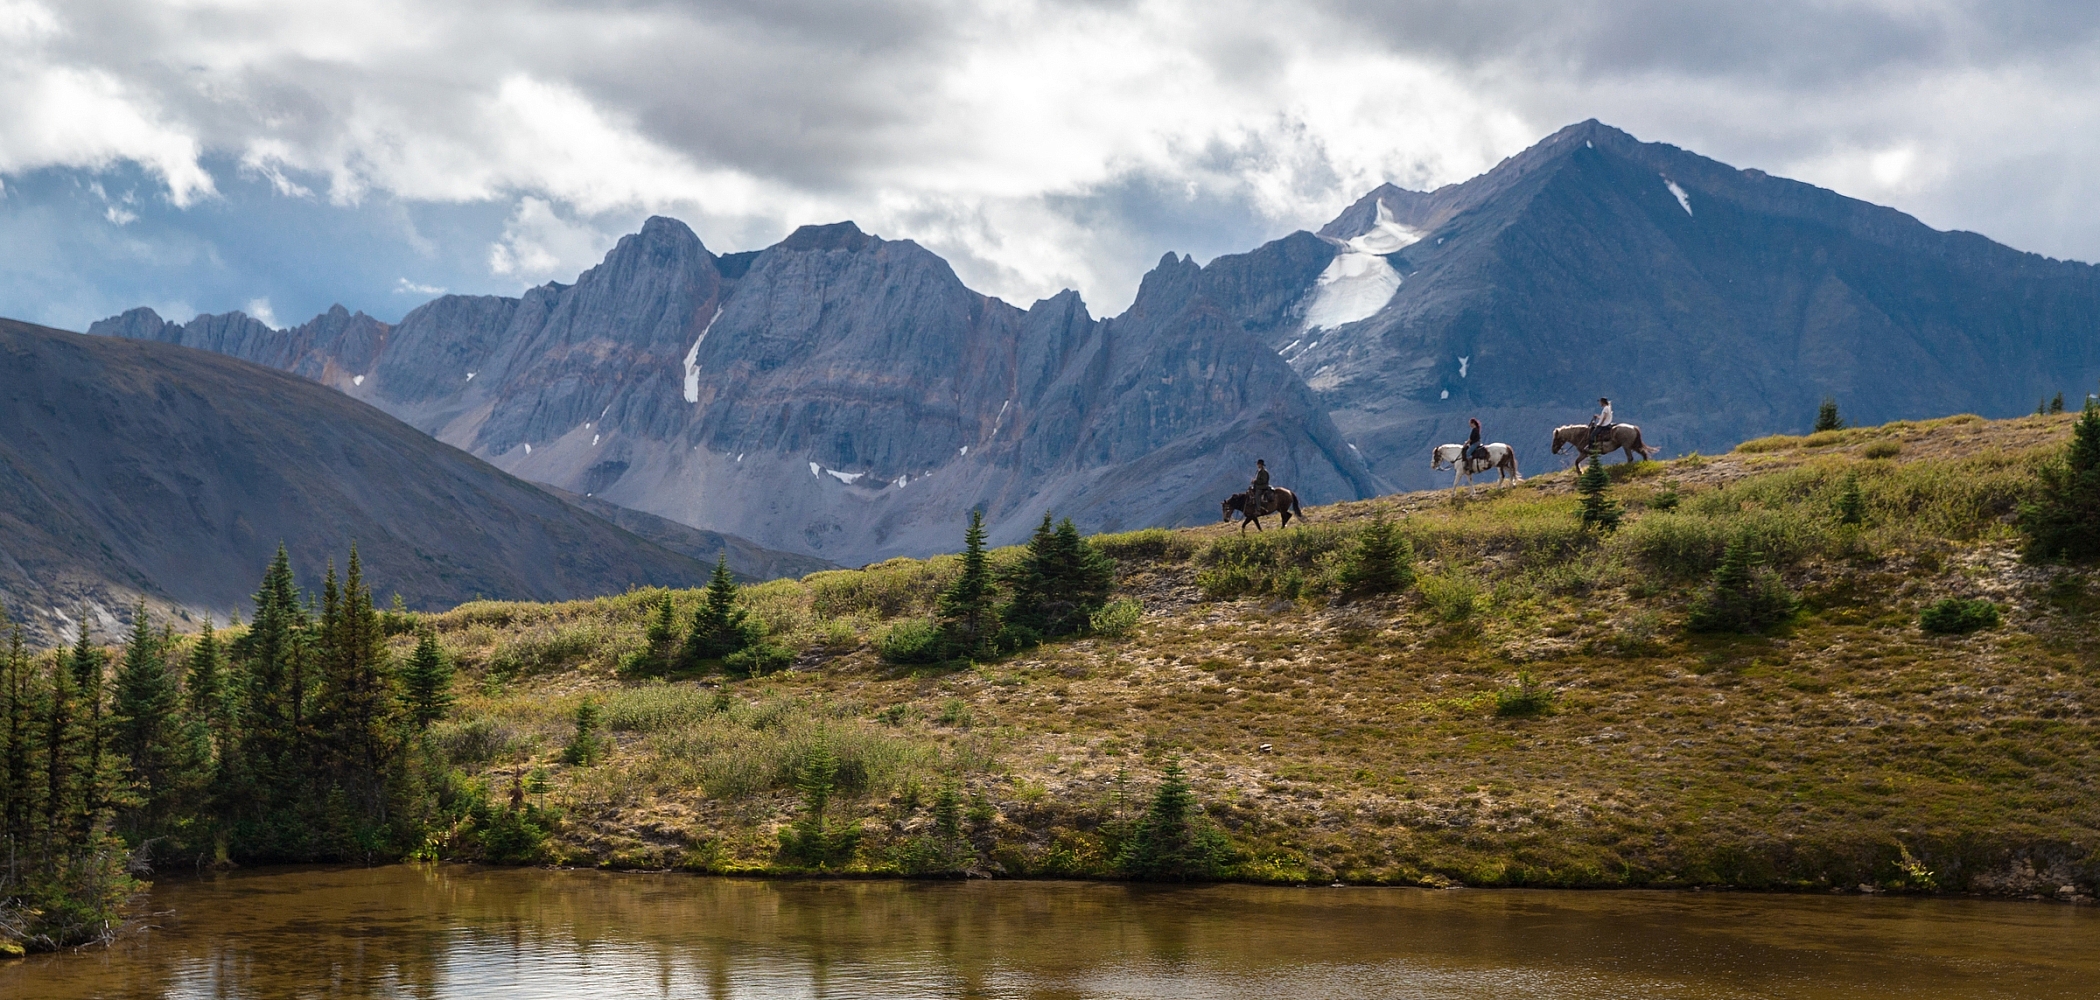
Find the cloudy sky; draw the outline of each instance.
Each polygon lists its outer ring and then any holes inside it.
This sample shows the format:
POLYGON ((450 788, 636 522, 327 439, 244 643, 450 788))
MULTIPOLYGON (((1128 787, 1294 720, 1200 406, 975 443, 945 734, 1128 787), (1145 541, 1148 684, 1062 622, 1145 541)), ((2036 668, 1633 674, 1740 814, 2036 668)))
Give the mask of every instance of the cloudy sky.
POLYGON ((1742 166, 1793 176, 2051 256, 2100 260, 2100 19, 2091 2, 1901 0, 1373 0, 946 3, 879 0, 630 2, 0 0, 0 314, 74 328, 138 303, 174 318, 235 308, 294 324, 338 301, 390 320, 441 291, 510 293, 548 279, 569 280, 651 213, 683 218, 719 253, 767 246, 801 223, 852 219, 881 236, 914 239, 949 258, 970 285, 1019 303, 1075 286, 1101 315, 1125 308, 1142 273, 1169 249, 1207 258, 1320 223, 1380 181, 1421 188, 1465 179, 1564 125, 1590 117, 1742 166))

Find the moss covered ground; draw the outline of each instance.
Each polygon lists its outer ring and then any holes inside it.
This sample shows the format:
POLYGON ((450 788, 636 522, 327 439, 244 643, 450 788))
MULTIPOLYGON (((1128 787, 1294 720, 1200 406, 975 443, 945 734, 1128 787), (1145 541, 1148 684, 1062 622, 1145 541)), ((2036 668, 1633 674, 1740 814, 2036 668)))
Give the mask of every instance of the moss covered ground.
MULTIPOLYGON (((1129 635, 1054 643, 988 663, 941 669, 888 666, 872 650, 884 630, 927 614, 955 559, 905 560, 745 588, 744 601, 795 661, 765 678, 623 679, 616 665, 640 645, 655 590, 565 605, 474 603, 432 618, 461 668, 458 712, 439 732, 454 761, 558 813, 546 857, 571 864, 784 873, 780 833, 800 816, 799 768, 818 740, 840 763, 828 822, 860 826, 859 846, 827 867, 834 872, 1113 876, 1115 848, 1171 759, 1183 764, 1207 818, 1233 845, 1229 876, 1252 881, 1565 886, 1698 886, 2091 894, 2100 869, 2100 585, 2088 569, 2023 563, 2013 516, 2038 463, 2062 448, 2071 415, 1988 421, 1968 416, 1753 441, 1726 455, 1611 467, 1624 522, 1614 533, 1582 529, 1571 471, 1466 495, 1418 493, 1309 509, 1304 521, 1258 534, 1223 525, 1096 537, 1146 613, 1129 635), (1752 544, 1802 602, 1793 620, 1762 635, 1696 634, 1685 628, 1688 610, 1732 539, 1752 544), (1347 599, 1336 585, 1359 531, 1380 514, 1396 522, 1417 556, 1415 585, 1401 594, 1347 599), (1922 631, 1919 611, 1944 597, 1986 598, 2003 611, 1998 626, 1955 636, 1922 631), (591 767, 561 763, 575 707, 588 697, 602 706, 611 751, 591 767)), ((672 596, 688 616, 699 592, 672 596)))

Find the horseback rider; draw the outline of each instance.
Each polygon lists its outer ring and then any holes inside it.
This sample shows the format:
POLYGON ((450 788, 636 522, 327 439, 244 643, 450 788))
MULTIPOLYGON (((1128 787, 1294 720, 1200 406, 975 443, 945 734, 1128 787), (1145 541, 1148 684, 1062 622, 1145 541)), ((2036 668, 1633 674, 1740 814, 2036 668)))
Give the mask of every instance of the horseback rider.
POLYGON ((1467 461, 1475 461, 1486 462, 1490 459, 1488 453, 1482 442, 1482 427, 1477 418, 1469 418, 1470 430, 1464 453, 1467 461))
POLYGON ((1272 501, 1272 494, 1270 484, 1270 474, 1265 465, 1265 460, 1257 459, 1257 469, 1249 490, 1250 504, 1255 510, 1266 513, 1270 508, 1272 501))
POLYGON ((1615 425, 1611 401, 1606 397, 1599 397, 1600 411, 1593 417, 1589 427, 1590 433, 1589 439, 1591 448, 1595 449, 1602 446, 1615 425))

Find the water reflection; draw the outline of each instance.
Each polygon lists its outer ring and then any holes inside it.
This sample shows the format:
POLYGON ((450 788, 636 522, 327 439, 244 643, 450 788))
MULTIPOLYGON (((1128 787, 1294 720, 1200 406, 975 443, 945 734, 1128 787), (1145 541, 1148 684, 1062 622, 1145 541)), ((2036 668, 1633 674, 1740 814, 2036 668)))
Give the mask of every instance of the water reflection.
POLYGON ((608 873, 407 866, 376 869, 248 871, 199 880, 164 879, 152 896, 155 928, 108 951, 41 957, 0 969, 0 996, 30 999, 100 997, 615 997, 1360 998, 1469 997, 2092 997, 2100 962, 2092 951, 2100 915, 2085 908, 1989 901, 1643 893, 1447 892, 1366 889, 1166 888, 1064 883, 783 882, 608 873))

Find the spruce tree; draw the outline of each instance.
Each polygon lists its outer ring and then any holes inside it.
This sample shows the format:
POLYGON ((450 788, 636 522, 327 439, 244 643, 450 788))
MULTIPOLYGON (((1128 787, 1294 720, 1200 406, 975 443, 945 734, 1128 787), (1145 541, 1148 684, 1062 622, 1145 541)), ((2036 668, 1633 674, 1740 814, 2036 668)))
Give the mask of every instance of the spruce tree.
POLYGON ((2048 412, 2051 414, 2059 414, 2065 411, 2065 406, 2063 392, 2059 392, 2049 401, 2049 408, 2048 412))
POLYGON ((1399 534, 1397 529, 1381 512, 1361 533, 1355 550, 1343 571, 1340 582, 1344 592, 1361 595, 1398 593, 1413 585, 1414 577, 1414 554, 1410 542, 1399 534))
POLYGON ((439 645, 434 628, 426 622, 419 626, 417 645, 401 677, 405 710, 417 729, 425 729, 448 714, 454 700, 451 691, 454 667, 439 645))
POLYGON ((681 665, 690 670, 706 661, 717 660, 739 651, 752 643, 751 629, 746 622, 747 613, 737 605, 738 587, 726 566, 726 555, 720 556, 686 636, 680 656, 681 665))
POLYGON ((1836 400, 1832 397, 1826 396, 1820 405, 1813 429, 1818 432, 1842 430, 1846 425, 1840 416, 1836 400))
POLYGON ((69 657, 63 650, 52 660, 48 693, 42 700, 45 711, 41 723, 43 792, 41 806, 42 832, 47 844, 53 841, 63 843, 87 834, 87 813, 81 788, 83 730, 80 700, 74 671, 69 657))
POLYGON ((2062 559, 2077 562, 2100 558, 2100 402, 2089 397, 2078 420, 2074 423, 2072 440, 2062 455, 2042 465, 2036 472, 2039 482, 2033 499, 2021 505, 2018 521, 2028 537, 2027 556, 2034 560, 2062 559))
POLYGON ((652 669, 668 671, 674 667, 678 649, 679 637, 676 626, 674 609, 670 591, 666 589, 655 604, 654 614, 645 634, 647 649, 645 654, 652 669))
POLYGON ((197 638, 191 645, 183 687, 185 705, 188 715, 202 727, 210 743, 210 756, 215 763, 233 751, 235 738, 233 697, 224 653, 211 620, 207 617, 197 638))
POLYGON ((1115 862, 1124 875, 1149 880, 1188 880, 1215 877, 1225 850, 1220 838, 1198 826, 1198 805, 1178 761, 1170 759, 1164 767, 1162 784, 1130 837, 1124 842, 1115 862))
POLYGON ((234 757, 240 770, 266 789, 284 791, 295 782, 290 770, 302 738, 304 687, 304 642, 307 625, 285 547, 281 543, 254 597, 255 611, 247 631, 236 641, 231 652, 243 675, 240 721, 241 749, 234 757))
POLYGON ((1858 525, 1863 523, 1865 508, 1864 499, 1856 473, 1848 473, 1842 483, 1837 503, 1837 510, 1840 523, 1846 525, 1858 525))
POLYGON ((111 748, 126 775, 132 808, 127 811, 128 826, 137 834, 149 834, 160 829, 184 784, 186 756, 176 742, 179 736, 178 691, 167 669, 167 646, 152 628, 142 600, 134 609, 134 624, 115 679, 111 711, 111 748))
POLYGON ((1023 557, 999 575, 1010 597, 997 614, 1009 630, 1027 630, 1015 638, 1054 638, 1084 632, 1093 613, 1106 605, 1114 586, 1114 562, 1081 537, 1068 517, 1054 527, 1048 512, 1030 539, 1023 557))
POLYGON ((1594 458, 1578 481, 1577 491, 1580 495, 1579 516, 1584 529, 1596 529, 1606 532, 1614 531, 1622 518, 1622 511, 1618 502, 1609 497, 1610 479, 1600 460, 1594 458))
POLYGON ((937 627, 948 655, 963 658, 983 658, 992 654, 999 629, 992 574, 989 567, 981 512, 972 510, 966 534, 961 573, 939 596, 937 602, 937 627))
POLYGON ((35 797, 34 772, 36 702, 30 661, 26 652, 24 631, 18 623, 9 627, 4 610, 0 608, 0 627, 8 628, 10 639, 0 666, 0 704, 4 704, 4 713, 0 717, 0 785, 4 785, 4 806, 0 806, 0 834, 19 844, 27 840, 35 797))
POLYGON ((107 658, 100 648, 92 645, 89 626, 90 610, 84 603, 79 610, 78 636, 70 663, 84 752, 83 770, 77 779, 84 822, 88 822, 105 807, 112 780, 106 769, 109 762, 105 757, 104 748, 108 738, 105 715, 107 658))
POLYGON ((1798 603, 1775 573, 1764 566, 1763 556, 1742 539, 1729 542, 1708 586, 1694 599, 1688 618, 1688 625, 1692 631, 1756 633, 1781 623, 1794 615, 1798 603))
POLYGON ((324 593, 324 612, 316 658, 321 673, 314 720, 318 735, 353 807, 375 819, 384 820, 383 783, 397 747, 393 722, 395 699, 390 659, 384 645, 381 624, 362 579, 359 553, 353 544, 342 591, 335 591, 332 568, 324 593))

